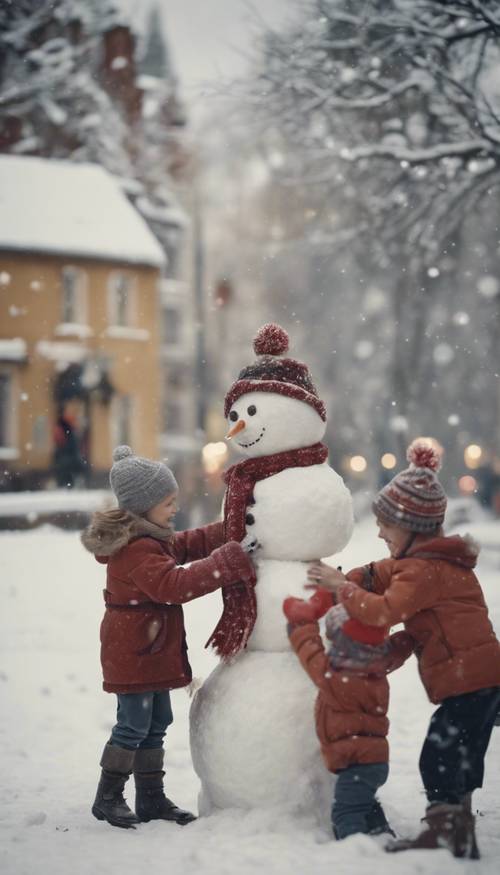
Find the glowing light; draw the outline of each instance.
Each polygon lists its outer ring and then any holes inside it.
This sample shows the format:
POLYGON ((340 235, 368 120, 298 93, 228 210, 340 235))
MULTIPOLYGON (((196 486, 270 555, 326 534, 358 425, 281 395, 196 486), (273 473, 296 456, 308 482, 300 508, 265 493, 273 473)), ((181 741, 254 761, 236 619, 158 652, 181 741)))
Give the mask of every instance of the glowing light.
POLYGON ((356 455, 351 457, 349 461, 349 465, 352 471, 356 473, 361 473, 365 471, 367 467, 367 462, 365 458, 361 455, 356 455))
POLYGON ((464 460, 467 467, 471 469, 477 468, 479 466, 482 455, 482 448, 478 445, 474 444, 470 444, 465 448, 464 453, 464 460))
POLYGON ((223 442, 209 442, 202 449, 202 460, 204 469, 207 474, 214 474, 221 470, 225 463, 228 454, 227 445, 223 442))
POLYGON ((396 466, 397 460, 394 454, 390 453, 384 453, 381 458, 381 463, 384 468, 389 470, 394 468, 396 466))
POLYGON ((469 475, 464 475, 458 479, 458 484, 460 491, 464 494, 469 495, 475 492, 477 488, 477 481, 473 476, 469 475))

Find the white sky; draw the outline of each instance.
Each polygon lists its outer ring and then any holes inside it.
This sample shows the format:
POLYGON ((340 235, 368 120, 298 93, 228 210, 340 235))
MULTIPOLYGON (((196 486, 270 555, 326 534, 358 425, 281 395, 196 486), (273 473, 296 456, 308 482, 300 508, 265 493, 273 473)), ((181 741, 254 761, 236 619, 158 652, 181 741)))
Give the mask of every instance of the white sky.
POLYGON ((244 56, 250 51, 254 32, 252 21, 255 17, 253 10, 270 26, 279 26, 297 4, 297 0, 119 0, 120 5, 129 13, 133 23, 141 30, 148 12, 155 3, 162 11, 167 36, 176 71, 179 77, 182 95, 191 105, 199 100, 208 81, 213 83, 241 75, 245 70, 247 62, 244 56))

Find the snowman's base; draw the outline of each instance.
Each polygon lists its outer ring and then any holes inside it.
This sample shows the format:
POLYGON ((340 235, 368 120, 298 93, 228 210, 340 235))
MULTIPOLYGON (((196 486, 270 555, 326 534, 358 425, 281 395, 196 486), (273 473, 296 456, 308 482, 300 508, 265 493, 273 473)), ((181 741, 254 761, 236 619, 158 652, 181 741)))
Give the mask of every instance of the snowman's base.
POLYGON ((314 702, 317 691, 301 667, 294 652, 277 652, 247 651, 230 664, 218 666, 196 694, 191 709, 191 748, 194 766, 202 785, 199 810, 201 815, 213 814, 217 809, 238 808, 251 809, 276 807, 282 811, 315 814, 321 823, 328 822, 332 798, 332 776, 326 769, 321 758, 314 723, 314 702))

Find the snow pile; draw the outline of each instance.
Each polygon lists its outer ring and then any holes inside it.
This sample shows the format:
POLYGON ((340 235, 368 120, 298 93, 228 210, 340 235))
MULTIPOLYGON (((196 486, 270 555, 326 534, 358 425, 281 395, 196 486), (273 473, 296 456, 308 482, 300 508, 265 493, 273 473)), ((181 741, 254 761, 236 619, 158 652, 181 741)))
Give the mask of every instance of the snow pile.
POLYGON ((105 509, 115 503, 111 492, 106 490, 82 490, 54 489, 56 490, 10 493, 0 493, 0 517, 29 516, 65 512, 91 512, 105 509))

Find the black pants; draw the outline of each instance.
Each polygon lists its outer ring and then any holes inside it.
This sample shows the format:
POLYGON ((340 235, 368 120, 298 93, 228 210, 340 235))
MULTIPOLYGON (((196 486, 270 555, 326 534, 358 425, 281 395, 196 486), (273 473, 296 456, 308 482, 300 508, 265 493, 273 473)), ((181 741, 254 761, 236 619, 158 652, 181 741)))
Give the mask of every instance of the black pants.
POLYGON ((482 786, 484 773, 484 760, 500 703, 500 687, 493 687, 445 699, 432 717, 420 757, 419 768, 429 803, 442 802, 459 804, 465 795, 482 786))

